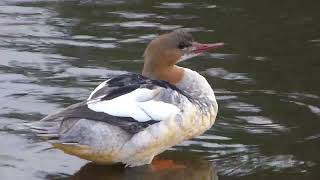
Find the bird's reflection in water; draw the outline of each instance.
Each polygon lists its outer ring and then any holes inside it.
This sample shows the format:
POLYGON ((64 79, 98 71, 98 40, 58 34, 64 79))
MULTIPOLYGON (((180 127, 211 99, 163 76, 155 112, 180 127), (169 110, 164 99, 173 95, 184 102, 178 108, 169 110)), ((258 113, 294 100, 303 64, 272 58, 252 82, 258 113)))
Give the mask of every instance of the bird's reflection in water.
POLYGON ((170 159, 176 164, 185 167, 181 168, 172 168, 157 170, 152 169, 150 165, 132 168, 126 168, 122 165, 106 166, 102 166, 91 163, 89 163, 84 166, 69 179, 80 180, 87 180, 91 179, 100 180, 164 180, 200 180, 216 180, 218 179, 215 168, 213 164, 205 160, 201 160, 200 158, 188 153, 169 152, 157 158, 166 160, 170 159))

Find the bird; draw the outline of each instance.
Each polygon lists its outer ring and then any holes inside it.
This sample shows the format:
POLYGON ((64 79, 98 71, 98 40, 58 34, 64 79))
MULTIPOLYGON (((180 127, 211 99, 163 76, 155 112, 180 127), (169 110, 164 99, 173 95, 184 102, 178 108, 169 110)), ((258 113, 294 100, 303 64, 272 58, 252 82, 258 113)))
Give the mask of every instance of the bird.
POLYGON ((184 29, 179 29, 159 35, 148 44, 143 54, 144 62, 142 74, 134 73, 126 73, 107 79, 95 88, 86 100, 72 105, 45 117, 39 121, 28 123, 29 127, 40 137, 52 144, 54 148, 59 149, 68 154, 99 164, 108 165, 121 163, 128 167, 140 166, 150 164, 155 156, 163 152, 169 148, 186 140, 202 134, 214 124, 218 111, 218 106, 214 92, 207 80, 197 72, 187 68, 178 66, 178 63, 199 55, 209 50, 217 49, 225 46, 223 42, 207 44, 196 42, 191 33, 184 29))

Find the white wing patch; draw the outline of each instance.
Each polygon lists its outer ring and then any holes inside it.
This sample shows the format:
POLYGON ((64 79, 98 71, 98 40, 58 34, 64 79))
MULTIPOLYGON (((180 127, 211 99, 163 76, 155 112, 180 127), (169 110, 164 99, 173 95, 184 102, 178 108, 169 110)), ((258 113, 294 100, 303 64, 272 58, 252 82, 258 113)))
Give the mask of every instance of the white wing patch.
POLYGON ((100 84, 98 84, 100 85, 96 87, 91 93, 87 100, 90 100, 95 93, 99 90, 103 88, 107 83, 109 80, 107 80, 105 81, 100 84))
POLYGON ((140 122, 143 122, 151 120, 164 120, 180 112, 180 109, 176 106, 172 104, 167 103, 160 101, 156 101, 151 98, 155 97, 159 93, 159 89, 152 90, 144 88, 139 88, 129 93, 110 100, 101 101, 97 100, 93 100, 88 102, 88 108, 94 111, 99 112, 103 112, 109 114, 113 116, 127 117, 131 117, 140 122))
POLYGON ((160 101, 156 101, 152 100, 150 101, 139 103, 138 104, 142 110, 150 116, 154 120, 159 120, 157 121, 164 120, 169 118, 174 114, 178 114, 180 111, 178 107, 172 104, 166 103, 160 101))

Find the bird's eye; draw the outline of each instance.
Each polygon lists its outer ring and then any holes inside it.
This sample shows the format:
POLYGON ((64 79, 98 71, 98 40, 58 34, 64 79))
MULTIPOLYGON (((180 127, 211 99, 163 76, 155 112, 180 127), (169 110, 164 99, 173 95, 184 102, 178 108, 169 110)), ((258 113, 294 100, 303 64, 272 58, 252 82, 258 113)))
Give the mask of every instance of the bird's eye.
POLYGON ((179 49, 183 49, 190 46, 192 44, 184 42, 180 42, 178 46, 179 49))

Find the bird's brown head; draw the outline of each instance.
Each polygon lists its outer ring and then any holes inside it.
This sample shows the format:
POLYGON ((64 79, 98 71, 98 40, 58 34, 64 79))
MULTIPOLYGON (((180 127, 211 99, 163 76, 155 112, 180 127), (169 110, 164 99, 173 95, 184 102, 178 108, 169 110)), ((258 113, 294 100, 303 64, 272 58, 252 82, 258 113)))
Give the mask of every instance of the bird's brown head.
POLYGON ((142 74, 147 77, 154 79, 164 80, 169 82, 172 84, 176 84, 182 79, 184 72, 183 68, 181 68, 175 65, 177 63, 196 56, 201 54, 206 51, 210 49, 215 49, 221 47, 223 47, 223 43, 203 44, 199 43, 195 41, 190 33, 183 29, 179 29, 169 33, 160 35, 160 36, 150 42, 145 50, 144 55, 144 66, 142 74))

